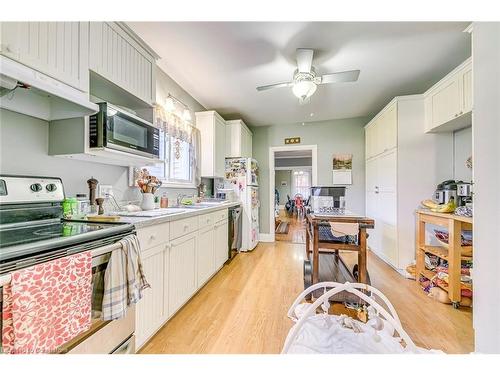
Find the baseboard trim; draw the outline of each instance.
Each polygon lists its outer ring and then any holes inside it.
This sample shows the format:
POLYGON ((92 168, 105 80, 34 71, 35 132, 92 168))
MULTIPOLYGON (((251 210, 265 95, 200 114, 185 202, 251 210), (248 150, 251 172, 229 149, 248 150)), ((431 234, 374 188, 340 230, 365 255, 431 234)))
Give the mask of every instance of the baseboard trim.
POLYGON ((265 233, 259 233, 259 242, 274 242, 274 236, 271 235, 273 234, 265 233))

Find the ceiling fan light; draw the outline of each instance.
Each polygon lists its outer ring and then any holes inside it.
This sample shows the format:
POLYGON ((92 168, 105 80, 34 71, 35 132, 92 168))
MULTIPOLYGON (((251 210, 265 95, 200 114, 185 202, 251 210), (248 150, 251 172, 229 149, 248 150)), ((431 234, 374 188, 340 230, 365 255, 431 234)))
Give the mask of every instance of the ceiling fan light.
POLYGON ((299 81, 295 83, 294 84, 292 90, 294 94, 297 98, 307 98, 313 95, 316 90, 317 86, 313 81, 309 80, 302 80, 304 81, 299 81))

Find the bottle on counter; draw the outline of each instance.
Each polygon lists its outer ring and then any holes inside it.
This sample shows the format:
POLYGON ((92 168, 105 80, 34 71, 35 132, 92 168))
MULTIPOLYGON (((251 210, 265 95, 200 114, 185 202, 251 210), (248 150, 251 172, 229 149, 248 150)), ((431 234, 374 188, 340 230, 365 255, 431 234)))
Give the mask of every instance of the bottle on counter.
POLYGON ((168 206, 168 198, 166 194, 167 193, 163 193, 163 195, 161 197, 160 204, 160 208, 167 208, 168 206))

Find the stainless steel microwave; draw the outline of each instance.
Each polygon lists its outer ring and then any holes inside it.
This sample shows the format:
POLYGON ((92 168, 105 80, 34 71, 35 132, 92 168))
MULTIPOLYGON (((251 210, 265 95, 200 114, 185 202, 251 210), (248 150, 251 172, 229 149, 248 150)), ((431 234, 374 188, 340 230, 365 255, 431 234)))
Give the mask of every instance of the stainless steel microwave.
POLYGON ((137 116, 109 103, 104 102, 99 104, 99 112, 89 117, 89 144, 90 148, 100 148, 104 147, 135 154, 151 158, 159 158, 160 144, 160 131, 149 122, 137 116))

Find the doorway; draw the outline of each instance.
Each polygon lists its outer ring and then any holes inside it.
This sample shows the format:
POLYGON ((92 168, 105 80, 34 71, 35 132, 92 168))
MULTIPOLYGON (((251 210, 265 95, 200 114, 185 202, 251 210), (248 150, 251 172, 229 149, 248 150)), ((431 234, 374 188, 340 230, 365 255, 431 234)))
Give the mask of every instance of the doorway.
POLYGON ((270 186, 269 227, 270 236, 273 240, 305 243, 305 228, 303 222, 305 212, 304 208, 308 200, 311 186, 317 185, 317 145, 304 145, 298 146, 271 147, 269 155, 270 186))

